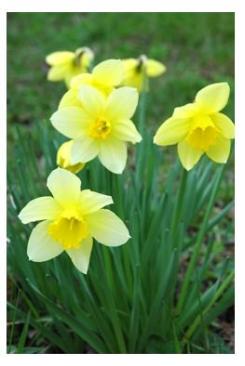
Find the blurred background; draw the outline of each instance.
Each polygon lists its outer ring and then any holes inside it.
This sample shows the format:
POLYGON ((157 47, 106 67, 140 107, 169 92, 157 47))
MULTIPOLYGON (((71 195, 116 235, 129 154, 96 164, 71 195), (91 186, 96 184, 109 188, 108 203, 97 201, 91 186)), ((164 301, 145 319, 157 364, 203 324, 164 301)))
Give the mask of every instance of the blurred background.
MULTIPOLYGON (((197 91, 209 83, 227 81, 231 87, 231 97, 225 111, 233 120, 234 113, 234 13, 9 13, 8 18, 7 52, 8 82, 8 161, 14 160, 14 148, 19 143, 16 125, 20 129, 23 136, 31 136, 35 142, 37 129, 32 128, 36 123, 49 120, 66 88, 63 83, 52 83, 47 81, 47 66, 44 59, 49 53, 60 50, 73 51, 77 48, 85 46, 92 48, 95 53, 94 64, 109 58, 123 58, 138 57, 141 53, 163 62, 168 70, 163 76, 151 81, 147 114, 147 124, 153 132, 172 112, 174 107, 192 101, 197 91)), ((215 236, 216 243, 214 247, 221 257, 233 256, 233 213, 229 212, 215 236)), ((217 204, 217 211, 233 198, 233 156, 231 156, 217 204)), ((231 308, 224 318, 220 319, 222 337, 228 346, 233 350, 233 308, 231 308)), ((176 156, 176 149, 166 149, 170 159, 176 156)), ((17 292, 9 290, 13 301, 17 292)))

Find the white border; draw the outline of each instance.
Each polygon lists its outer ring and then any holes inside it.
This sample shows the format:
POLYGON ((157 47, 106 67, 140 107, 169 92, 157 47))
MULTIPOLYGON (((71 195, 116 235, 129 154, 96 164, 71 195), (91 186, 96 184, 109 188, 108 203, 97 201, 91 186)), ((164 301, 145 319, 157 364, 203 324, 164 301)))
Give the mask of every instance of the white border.
POLYGON ((126 0, 120 1, 96 0, 52 0, 43 0, 39 2, 32 0, 12 0, 2 1, 0 18, 1 62, 0 66, 1 76, 0 99, 1 103, 0 112, 2 116, 1 120, 0 147, 2 151, 0 160, 1 184, 0 195, 1 193, 1 220, 2 224, 0 232, 1 236, 0 271, 1 280, 0 311, 0 350, 3 355, 1 359, 3 365, 7 364, 14 365, 22 360, 26 365, 47 362, 67 363, 69 356, 69 361, 82 363, 123 366, 138 363, 147 364, 151 363, 155 366, 194 365, 202 366, 208 363, 212 366, 243 365, 245 343, 244 339, 245 315, 245 304, 244 300, 245 286, 245 246, 243 229, 245 216, 244 212, 245 204, 244 194, 245 184, 245 168, 244 164, 245 156, 245 145, 243 137, 245 137, 244 89, 245 55, 243 44, 245 36, 245 22, 243 8, 244 1, 228 0, 171 0, 167 1, 161 0, 126 0), (5 298, 6 288, 6 266, 5 233, 2 228, 6 222, 6 210, 5 199, 6 183, 5 179, 6 163, 5 155, 6 147, 6 129, 4 121, 6 121, 6 94, 4 86, 6 82, 6 64, 5 59, 6 41, 6 12, 232 12, 236 11, 236 115, 237 129, 236 152, 236 248, 236 355, 37 355, 6 355, 6 336, 5 332, 6 316, 5 298))

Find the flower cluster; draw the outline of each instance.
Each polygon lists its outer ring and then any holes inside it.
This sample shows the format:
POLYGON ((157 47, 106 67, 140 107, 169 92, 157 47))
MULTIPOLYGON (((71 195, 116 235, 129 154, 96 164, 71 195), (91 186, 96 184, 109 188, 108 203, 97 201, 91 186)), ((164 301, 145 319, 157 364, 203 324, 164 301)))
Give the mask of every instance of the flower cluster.
MULTIPOLYGON (((94 53, 89 48, 82 48, 72 52, 64 51, 50 54, 46 60, 51 67, 48 74, 48 79, 53 81, 64 80, 69 90, 61 98, 57 109, 51 117, 52 126, 70 140, 62 144, 57 153, 57 163, 59 167, 48 176, 47 186, 54 197, 43 197, 32 200, 20 212, 19 217, 24 224, 37 221, 42 221, 33 230, 30 237, 27 250, 30 260, 41 262, 52 258, 66 251, 74 264, 81 272, 87 273, 92 246, 94 238, 103 245, 114 246, 126 243, 130 237, 128 230, 122 221, 112 212, 102 207, 113 203, 112 197, 88 190, 80 190, 81 181, 75 174, 84 168, 86 164, 97 157, 103 166, 113 173, 121 174, 125 168, 127 159, 127 143, 135 144, 141 142, 142 138, 132 119, 138 104, 139 92, 146 92, 149 88, 148 78, 161 76, 166 71, 166 67, 158 61, 141 56, 137 59, 116 60, 112 59, 101 62, 89 72, 94 53)), ((162 124, 154 136, 154 143, 163 146, 178 144, 178 152, 181 163, 186 170, 192 169, 204 153, 216 163, 225 163, 229 157, 230 147, 230 140, 234 138, 234 125, 228 117, 220 112, 226 105, 229 97, 229 85, 223 82, 209 85, 198 92, 194 102, 174 109, 173 115, 162 124)))

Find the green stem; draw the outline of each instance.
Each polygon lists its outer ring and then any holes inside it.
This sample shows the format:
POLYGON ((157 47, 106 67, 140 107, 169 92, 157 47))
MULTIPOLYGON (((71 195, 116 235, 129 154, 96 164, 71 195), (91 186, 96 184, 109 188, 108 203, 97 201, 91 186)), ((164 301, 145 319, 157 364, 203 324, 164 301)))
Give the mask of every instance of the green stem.
POLYGON ((183 306, 186 298, 190 281, 200 252, 201 247, 205 234, 211 212, 213 208, 215 198, 220 184, 224 168, 223 166, 220 170, 218 170, 216 178, 208 205, 205 214, 203 224, 202 224, 196 240, 190 262, 186 272, 183 284, 180 293, 179 300, 177 306, 177 315, 181 312, 183 306))

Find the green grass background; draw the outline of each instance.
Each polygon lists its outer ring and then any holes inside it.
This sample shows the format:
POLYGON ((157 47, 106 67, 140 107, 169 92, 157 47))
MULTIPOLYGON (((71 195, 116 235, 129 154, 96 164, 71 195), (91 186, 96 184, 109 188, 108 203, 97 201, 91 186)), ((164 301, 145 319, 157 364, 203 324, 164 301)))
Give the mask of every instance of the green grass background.
MULTIPOLYGON (((56 110, 59 99, 65 91, 65 86, 61 83, 51 83, 46 80, 47 66, 44 61, 47 54, 57 50, 74 50, 79 47, 86 46, 91 47, 95 53, 95 64, 107 58, 119 58, 136 57, 141 54, 145 54, 162 62, 167 66, 167 73, 160 78, 152 80, 147 113, 147 125, 153 132, 162 121, 172 113, 173 108, 191 101, 200 88, 210 83, 222 81, 228 81, 231 87, 231 97, 225 111, 233 119, 234 110, 234 13, 229 13, 8 13, 8 47, 7 51, 8 79, 8 159, 13 159, 12 148, 19 143, 14 126, 18 125, 24 132, 32 133, 35 141, 35 129, 31 129, 34 124, 49 119, 50 115, 56 110)), ((216 250, 221 252, 223 256, 233 254, 230 245, 223 254, 224 247, 222 243, 233 242, 233 236, 232 213, 230 213, 216 234, 216 250)), ((233 158, 229 164, 219 197, 221 207, 233 197, 233 158)), ((170 158, 176 154, 175 149, 167 149, 170 158)))

